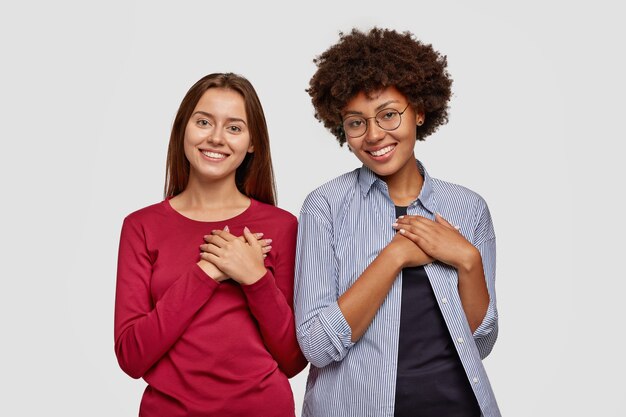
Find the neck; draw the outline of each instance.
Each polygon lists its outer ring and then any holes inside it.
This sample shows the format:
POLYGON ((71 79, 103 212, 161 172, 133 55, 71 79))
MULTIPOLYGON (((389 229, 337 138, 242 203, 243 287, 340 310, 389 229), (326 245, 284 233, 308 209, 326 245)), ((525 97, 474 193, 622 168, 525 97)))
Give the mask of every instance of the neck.
POLYGON ((238 190, 235 183, 234 176, 220 180, 213 180, 205 181, 195 176, 191 175, 184 191, 171 199, 170 204, 175 210, 184 215, 195 220, 208 221, 213 221, 231 218, 245 210, 250 205, 250 199, 238 190))
POLYGON ((416 199, 420 194, 423 182, 423 178, 417 166, 415 158, 411 158, 400 170, 393 174, 382 178, 386 182, 390 197, 396 206, 407 206, 416 199))

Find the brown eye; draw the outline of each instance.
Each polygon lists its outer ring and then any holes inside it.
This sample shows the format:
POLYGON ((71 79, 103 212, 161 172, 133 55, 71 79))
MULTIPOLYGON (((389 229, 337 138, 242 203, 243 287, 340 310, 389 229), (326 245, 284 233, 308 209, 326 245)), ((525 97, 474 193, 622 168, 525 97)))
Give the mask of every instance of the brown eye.
POLYGON ((393 110, 388 110, 390 111, 385 111, 380 115, 380 119, 383 120, 391 120, 396 117, 399 113, 397 111, 393 110))
POLYGON ((350 119, 346 119, 344 123, 344 127, 348 129, 357 129, 361 127, 365 124, 365 120, 364 120, 360 118, 348 118, 350 119))

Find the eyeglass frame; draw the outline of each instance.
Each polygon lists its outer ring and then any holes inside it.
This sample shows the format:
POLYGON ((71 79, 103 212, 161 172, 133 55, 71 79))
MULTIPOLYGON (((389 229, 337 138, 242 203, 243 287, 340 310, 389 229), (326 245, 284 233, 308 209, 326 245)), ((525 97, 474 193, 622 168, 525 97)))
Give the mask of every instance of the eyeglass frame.
MULTIPOLYGON (((393 131, 399 128, 402 123, 402 116, 406 111, 410 105, 408 102, 407 105, 401 112, 389 107, 382 109, 377 112, 375 116, 368 117, 364 117, 358 116, 363 120, 365 120, 365 131, 361 134, 357 136, 349 136, 346 132, 344 127, 344 123, 346 119, 342 118, 341 130, 345 137, 354 138, 358 138, 364 136, 367 132, 369 126, 368 119, 374 119, 377 126, 382 129, 386 131, 393 131), (392 110, 398 112, 399 118, 400 116, 400 121, 396 127, 391 129, 387 129, 381 126, 377 118, 377 115, 387 110, 392 110)), ((357 115, 347 116, 350 117, 357 117, 357 115)))

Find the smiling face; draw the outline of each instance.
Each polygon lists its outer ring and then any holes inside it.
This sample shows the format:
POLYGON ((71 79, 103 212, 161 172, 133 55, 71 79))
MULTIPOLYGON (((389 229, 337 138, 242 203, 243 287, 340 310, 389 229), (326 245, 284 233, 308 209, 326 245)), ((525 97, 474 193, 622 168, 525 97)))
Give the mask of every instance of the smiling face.
POLYGON ((361 92, 348 101, 342 112, 343 121, 352 116, 359 116, 367 119, 368 126, 364 135, 357 137, 347 137, 348 145, 357 158, 377 175, 383 179, 415 170, 414 146, 416 141, 416 125, 423 123, 424 115, 415 111, 408 103, 407 98, 394 87, 391 86, 369 95, 361 92), (405 109, 400 124, 395 130, 388 131, 383 129, 376 123, 374 118, 381 110, 388 109, 394 110, 400 113, 405 109))
POLYGON ((190 178, 195 177, 201 180, 219 180, 231 177, 234 183, 236 170, 244 159, 247 153, 253 152, 246 115, 244 99, 240 94, 232 90, 223 88, 210 88, 202 96, 198 102, 186 126, 184 138, 184 149, 185 155, 190 165, 190 178))

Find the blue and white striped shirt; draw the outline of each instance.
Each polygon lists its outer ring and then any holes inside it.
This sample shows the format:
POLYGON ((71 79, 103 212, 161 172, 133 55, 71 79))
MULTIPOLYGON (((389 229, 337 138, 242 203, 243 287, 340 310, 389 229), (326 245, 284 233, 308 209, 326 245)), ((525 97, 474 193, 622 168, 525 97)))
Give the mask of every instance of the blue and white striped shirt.
MULTIPOLYGON (((337 303, 338 298, 349 288, 394 236, 395 206, 388 193, 387 184, 364 166, 334 179, 310 193, 303 204, 300 215, 296 264, 294 305, 298 338, 302 351, 311 364, 307 382, 302 417, 394 416, 394 408, 401 304, 402 277, 400 273, 368 329, 356 343, 351 343, 351 330, 337 303)), ((490 353, 498 334, 495 288, 495 236, 488 207, 480 196, 464 187, 431 178, 418 161, 424 181, 419 197, 408 206, 408 214, 423 216, 433 220, 437 211, 452 224, 459 226, 462 234, 480 250, 490 299, 486 317, 473 334, 468 325, 458 291, 458 276, 455 269, 440 262, 435 262, 424 266, 446 324, 484 417, 501 416, 481 359, 490 353)))

